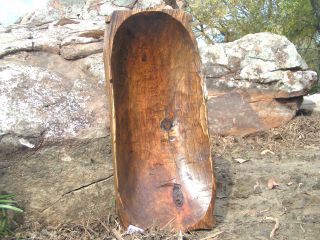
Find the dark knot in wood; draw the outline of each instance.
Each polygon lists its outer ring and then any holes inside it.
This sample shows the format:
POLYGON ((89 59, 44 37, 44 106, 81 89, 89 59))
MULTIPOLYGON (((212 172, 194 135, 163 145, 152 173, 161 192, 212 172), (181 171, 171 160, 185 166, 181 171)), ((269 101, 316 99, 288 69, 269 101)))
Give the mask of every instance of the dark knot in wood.
POLYGON ((164 131, 170 131, 173 126, 173 121, 171 119, 167 118, 166 118, 162 120, 160 125, 161 127, 164 131))
POLYGON ((184 203, 184 198, 183 194, 181 190, 181 185, 179 184, 174 183, 173 186, 173 190, 172 194, 174 203, 175 203, 176 207, 182 207, 184 203))

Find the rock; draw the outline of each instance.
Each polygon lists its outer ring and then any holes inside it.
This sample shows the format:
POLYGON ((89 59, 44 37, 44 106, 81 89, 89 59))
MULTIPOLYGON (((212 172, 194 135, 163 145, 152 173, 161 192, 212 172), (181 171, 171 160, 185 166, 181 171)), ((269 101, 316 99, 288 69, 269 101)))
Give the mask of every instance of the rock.
POLYGON ((120 7, 133 8, 133 7, 136 3, 136 0, 116 0, 112 1, 113 5, 120 7))
POLYGON ((285 37, 269 33, 259 33, 255 34, 250 34, 234 42, 217 44, 200 49, 203 66, 203 72, 206 77, 206 85, 208 93, 208 108, 210 128, 212 134, 226 135, 245 135, 256 132, 279 126, 291 120, 295 115, 300 106, 303 94, 304 96, 318 77, 315 72, 307 70, 307 65, 297 52, 293 44, 285 37))
POLYGON ((67 59, 71 59, 83 57, 102 51, 102 45, 103 39, 102 32, 104 32, 105 27, 105 23, 101 21, 81 20, 74 21, 70 20, 69 23, 61 26, 61 21, 56 21, 39 26, 28 25, 27 27, 22 25, 14 25, 7 27, 5 31, 0 32, 0 58, 7 55, 23 51, 41 51, 59 54, 61 49, 59 48, 69 45, 73 45, 61 50, 66 55, 67 59), (74 51, 74 54, 70 53, 71 47, 74 51))
POLYGON ((112 163, 110 154, 109 123, 108 118, 107 101, 103 83, 99 83, 98 78, 84 69, 82 60, 71 63, 54 54, 37 52, 33 53, 21 53, 1 60, 0 75, 0 96, 1 100, 0 115, 0 190, 10 193, 15 193, 19 204, 24 208, 28 218, 54 223, 77 220, 89 214, 101 217, 112 204, 113 181, 112 176, 112 163))
POLYGON ((55 26, 63 26, 69 24, 77 24, 80 22, 67 18, 64 17, 62 18, 57 22, 53 25, 55 26))
POLYGON ((300 109, 305 111, 314 112, 320 112, 320 94, 318 93, 315 94, 306 96, 303 97, 303 101, 301 106, 300 109))
POLYGON ((105 80, 105 75, 103 62, 100 60, 103 59, 103 55, 102 53, 98 53, 87 57, 83 59, 83 63, 81 65, 82 71, 86 72, 91 75, 98 79, 99 84, 103 84, 105 80))
MULTIPOLYGON (((127 10, 139 8, 144 8, 157 7, 162 6, 163 8, 166 4, 164 0, 82 0, 78 1, 68 0, 50 0, 47 5, 47 7, 43 9, 39 9, 22 17, 21 24, 29 24, 31 23, 36 24, 46 22, 50 22, 65 18, 71 19, 94 20, 104 21, 104 16, 110 16, 114 10, 127 10)), ((175 6, 176 6, 175 1, 167 1, 175 6)))
POLYGON ((137 3, 134 8, 139 9, 144 9, 152 7, 160 7, 160 6, 164 7, 166 4, 165 5, 164 1, 160 0, 137 0, 137 3))
POLYGON ((46 140, 55 141, 61 139, 96 137, 95 138, 106 136, 106 130, 108 122, 105 118, 107 100, 105 94, 103 86, 99 86, 95 79, 93 82, 83 78, 75 78, 66 80, 63 76, 53 71, 44 68, 27 65, 17 62, 1 61, 0 73, 1 99, 4 104, 1 108, 0 134, 3 135, 14 133, 18 136, 26 138, 35 138, 40 135, 46 140), (89 88, 93 92, 88 92, 89 88))
POLYGON ((85 44, 75 44, 64 46, 61 48, 60 52, 62 57, 68 60, 73 60, 86 57, 93 54, 98 53, 103 51, 103 43, 101 42, 91 42, 93 43, 85 44))
POLYGON ((235 91, 226 92, 214 97, 210 96, 207 103, 208 109, 208 114, 209 128, 211 133, 223 136, 241 136, 261 131, 280 126, 290 121, 295 114, 302 100, 302 97, 298 97, 286 99, 275 99, 268 95, 248 93, 247 91, 239 90, 233 90, 235 91))
POLYGON ((118 10, 130 10, 130 8, 115 6, 111 1, 107 1, 100 4, 94 5, 89 7, 88 10, 90 9, 89 13, 99 16, 111 16, 112 12, 118 10), (95 10, 90 10, 93 9, 95 10))

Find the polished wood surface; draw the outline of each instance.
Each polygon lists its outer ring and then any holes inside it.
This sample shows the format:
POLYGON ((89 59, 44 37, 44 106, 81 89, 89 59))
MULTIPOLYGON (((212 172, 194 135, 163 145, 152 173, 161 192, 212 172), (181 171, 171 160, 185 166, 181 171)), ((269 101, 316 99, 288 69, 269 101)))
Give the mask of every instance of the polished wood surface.
POLYGON ((207 113, 203 91, 203 80, 200 74, 200 62, 197 47, 190 26, 191 16, 179 10, 152 10, 142 11, 118 11, 114 12, 107 27, 105 35, 105 48, 104 57, 107 85, 110 98, 114 166, 115 176, 116 209, 123 226, 133 225, 143 228, 154 226, 173 228, 177 230, 207 229, 212 227, 214 223, 213 213, 215 190, 215 181, 210 151, 210 145, 207 122, 207 113))

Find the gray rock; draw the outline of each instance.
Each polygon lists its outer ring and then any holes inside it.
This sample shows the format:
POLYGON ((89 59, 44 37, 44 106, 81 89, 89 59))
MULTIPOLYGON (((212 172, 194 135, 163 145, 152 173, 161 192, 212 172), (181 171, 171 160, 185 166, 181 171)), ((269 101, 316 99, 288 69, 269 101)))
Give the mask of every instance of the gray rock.
POLYGON ((306 96, 304 96, 302 104, 300 108, 302 110, 313 112, 320 112, 320 94, 318 93, 315 94, 306 96))
POLYGON ((80 139, 105 137, 107 133, 108 122, 105 118, 107 100, 105 95, 104 86, 98 85, 96 79, 86 79, 82 77, 78 78, 69 79, 58 73, 45 68, 27 65, 17 62, 1 60, 0 75, 1 96, 2 104, 0 108, 1 115, 0 128, 1 135, 11 134, 14 133, 19 136, 27 138, 41 135, 46 140, 55 142, 60 139, 66 140, 67 139, 80 138, 80 139))
POLYGON ((298 53, 294 45, 288 39, 283 36, 269 33, 258 33, 256 34, 250 34, 236 41, 229 43, 220 43, 207 47, 201 49, 201 54, 203 65, 203 72, 207 79, 208 85, 213 88, 224 88, 231 89, 235 88, 248 89, 257 89, 263 91, 270 91, 270 89, 280 95, 279 97, 285 97, 300 96, 306 93, 316 78, 316 73, 312 71, 307 71, 307 66, 305 62, 298 53))
POLYGON ((66 69, 67 61, 57 55, 46 53, 22 53, 0 61, 0 97, 1 101, 0 116, 0 190, 16 194, 18 202, 24 209, 29 218, 54 223, 77 220, 90 213, 99 216, 106 214, 113 202, 112 191, 113 193, 112 163, 110 153, 109 124, 107 116, 108 112, 106 105, 107 101, 103 84, 98 84, 98 78, 82 69, 83 61, 71 63, 66 69))
POLYGON ((71 18, 89 20, 95 20, 104 21, 104 16, 110 16, 114 10, 127 10, 139 8, 147 8, 159 6, 166 6, 165 1, 161 0, 83 0, 79 1, 65 0, 50 0, 46 8, 37 10, 22 17, 21 24, 29 24, 31 23, 36 24, 46 22, 50 22, 58 20, 62 18, 71 18))
POLYGON ((301 57, 292 43, 286 37, 268 33, 258 33, 256 34, 250 34, 236 41, 228 43, 220 43, 200 49, 203 66, 203 72, 206 77, 206 85, 208 93, 209 119, 211 134, 228 135, 244 135, 283 125, 292 119, 295 115, 301 103, 303 94, 304 96, 318 77, 315 71, 309 71, 305 62, 301 57))
POLYGON ((103 54, 101 53, 97 53, 99 54, 94 54, 87 57, 83 59, 83 63, 81 65, 82 71, 87 71, 87 73, 92 75, 93 76, 98 79, 99 84, 104 84, 105 79, 105 75, 103 61, 103 54))
POLYGON ((62 57, 68 60, 73 60, 86 57, 93 54, 102 52, 103 50, 103 43, 101 42, 91 42, 93 43, 83 44, 73 44, 65 46, 62 47, 60 51, 62 57))
POLYGON ((82 48, 86 48, 85 44, 91 44, 95 49, 88 53, 91 54, 101 51, 102 47, 101 45, 103 40, 101 33, 103 33, 105 28, 105 23, 101 21, 81 20, 76 20, 72 24, 62 25, 64 26, 58 25, 59 21, 56 21, 39 26, 26 25, 14 25, 7 27, 6 31, 0 32, 0 58, 7 55, 23 51, 41 51, 59 54, 61 46, 71 45, 77 45, 73 47, 78 53, 79 57, 87 56, 88 54, 81 54, 82 48), (95 42, 102 42, 100 43, 93 43, 95 42))
POLYGON ((130 8, 134 8, 132 7, 136 4, 137 0, 114 0, 112 1, 111 1, 114 6, 123 7, 130 8))
POLYGON ((137 3, 134 8, 140 9, 144 9, 152 7, 162 6, 164 7, 166 5, 164 1, 162 0, 137 0, 137 3))

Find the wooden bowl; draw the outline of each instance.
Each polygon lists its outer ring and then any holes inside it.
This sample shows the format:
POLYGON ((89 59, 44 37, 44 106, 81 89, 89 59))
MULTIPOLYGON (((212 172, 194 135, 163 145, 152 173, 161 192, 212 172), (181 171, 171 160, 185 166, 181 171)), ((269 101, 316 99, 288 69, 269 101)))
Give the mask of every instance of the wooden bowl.
POLYGON ((214 199, 216 189, 212 163, 208 130, 206 105, 203 90, 203 80, 200 73, 200 61, 196 43, 190 28, 191 16, 179 10, 137 10, 133 11, 118 11, 114 12, 108 25, 105 36, 105 53, 104 57, 107 85, 110 98, 111 122, 116 202, 116 209, 123 226, 134 225, 144 229, 153 226, 166 227, 184 231, 195 229, 205 229, 212 228, 214 221, 213 215, 214 199))

